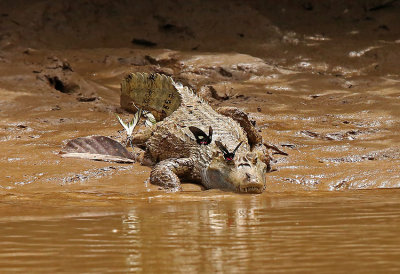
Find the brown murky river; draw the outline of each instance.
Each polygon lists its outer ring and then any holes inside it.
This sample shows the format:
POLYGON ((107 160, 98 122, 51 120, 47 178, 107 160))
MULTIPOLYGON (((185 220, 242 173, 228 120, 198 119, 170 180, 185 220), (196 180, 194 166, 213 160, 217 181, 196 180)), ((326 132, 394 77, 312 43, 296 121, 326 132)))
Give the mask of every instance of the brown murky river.
POLYGON ((345 193, 312 193, 249 195, 235 195, 215 192, 168 194, 141 193, 137 194, 79 192, 42 195, 33 193, 34 198, 27 197, 23 200, 9 196, 1 204, 0 229, 0 262, 3 272, 52 272, 117 273, 141 271, 148 273, 162 272, 185 273, 208 273, 221 272, 232 273, 307 272, 358 273, 399 272, 400 238, 399 233, 400 215, 399 191, 353 191, 345 193), (37 201, 39 195, 41 202, 37 201))
POLYGON ((139 1, 136 6, 124 1, 16 1, 0 1, 0 272, 46 273, 65 272, 93 273, 160 272, 187 272, 264 273, 269 272, 396 273, 400 272, 400 136, 400 1, 283 1, 278 5, 273 1, 177 1, 139 1), (200 92, 212 106, 237 106, 249 112, 267 142, 289 155, 274 154, 273 172, 267 174, 267 191, 260 195, 242 195, 215 190, 205 191, 195 184, 184 184, 182 193, 167 193, 147 183, 150 169, 139 164, 118 164, 60 157, 58 153, 69 139, 91 135, 104 135, 121 140, 116 112, 126 120, 132 115, 119 108, 119 84, 125 73, 134 71, 165 73, 200 92))

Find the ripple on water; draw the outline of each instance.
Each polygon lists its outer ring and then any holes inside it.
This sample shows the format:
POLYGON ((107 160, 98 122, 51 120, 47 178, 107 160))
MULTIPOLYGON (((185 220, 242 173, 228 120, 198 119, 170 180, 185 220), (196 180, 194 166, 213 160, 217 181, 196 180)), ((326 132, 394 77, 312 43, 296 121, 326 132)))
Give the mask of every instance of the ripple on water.
POLYGON ((271 272, 306 271, 377 271, 382 268, 400 270, 397 259, 400 254, 400 238, 398 233, 400 210, 397 190, 342 193, 318 193, 243 195, 214 195, 210 193, 160 195, 149 203, 145 200, 138 200, 126 207, 113 209, 114 213, 101 214, 105 209, 99 206, 98 213, 84 216, 57 216, 35 220, 35 216, 15 220, 2 218, 0 228, 0 267, 4 272, 18 271, 51 272, 64 270, 94 273, 139 271, 146 272, 248 272, 267 271, 271 272), (179 196, 192 198, 181 200, 179 196))

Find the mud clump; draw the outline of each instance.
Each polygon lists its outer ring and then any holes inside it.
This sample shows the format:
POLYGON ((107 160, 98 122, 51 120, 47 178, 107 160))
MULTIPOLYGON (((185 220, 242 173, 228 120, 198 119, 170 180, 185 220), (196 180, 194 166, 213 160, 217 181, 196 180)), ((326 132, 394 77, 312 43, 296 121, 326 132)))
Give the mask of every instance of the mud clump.
POLYGON ((44 63, 39 63, 33 71, 37 75, 37 79, 42 81, 47 82, 50 87, 62 93, 70 95, 74 94, 78 102, 93 102, 98 98, 95 85, 89 81, 83 78, 83 77, 73 70, 71 64, 66 60, 62 60, 57 57, 48 57, 44 63))
POLYGON ((61 80, 60 80, 58 76, 51 76, 47 75, 44 77, 46 77, 50 85, 51 86, 55 89, 63 93, 67 93, 67 94, 75 92, 79 87, 77 84, 73 83, 66 83, 61 80))
POLYGON ((132 44, 148 47, 153 47, 157 46, 157 43, 144 39, 138 39, 134 38, 133 40, 132 38, 132 44))

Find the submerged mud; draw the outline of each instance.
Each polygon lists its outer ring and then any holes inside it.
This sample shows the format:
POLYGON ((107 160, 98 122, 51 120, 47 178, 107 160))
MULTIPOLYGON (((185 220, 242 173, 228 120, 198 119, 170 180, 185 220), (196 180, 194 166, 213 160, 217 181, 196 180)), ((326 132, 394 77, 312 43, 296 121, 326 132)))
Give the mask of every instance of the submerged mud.
MULTIPOLYGON (((116 271, 139 270, 158 270, 151 255, 155 249, 144 247, 158 244, 159 259, 169 260, 169 243, 192 255, 189 266, 185 270, 202 272, 243 270, 252 271, 263 265, 275 266, 269 270, 317 270, 336 269, 326 258, 344 259, 348 246, 355 252, 348 255, 371 271, 374 258, 397 270, 393 256, 399 252, 385 237, 394 237, 392 243, 399 243, 389 224, 395 225, 397 189, 400 185, 400 100, 400 2, 393 1, 284 1, 278 5, 273 1, 209 1, 140 1, 134 5, 129 1, 76 1, 64 3, 60 1, 4 1, 0 4, 0 198, 3 244, 0 259, 8 271, 29 269, 30 260, 19 268, 20 260, 8 261, 16 245, 23 254, 23 243, 43 239, 41 233, 66 226, 66 235, 73 235, 75 226, 101 236, 88 241, 89 252, 74 253, 68 239, 75 243, 88 235, 64 238, 53 233, 48 237, 59 240, 57 247, 46 246, 40 256, 44 265, 48 258, 65 251, 95 258, 98 268, 80 260, 78 268, 101 272, 108 267, 116 271), (116 113, 126 120, 133 118, 119 105, 119 84, 127 72, 161 72, 192 88, 214 106, 236 106, 250 113, 265 140, 271 147, 273 172, 267 174, 267 191, 262 194, 245 196, 216 190, 204 191, 195 184, 183 184, 183 193, 168 194, 147 182, 151 168, 137 164, 121 164, 60 157, 59 152, 68 140, 89 135, 101 135, 122 140, 116 113), (108 255, 123 250, 110 260, 92 254, 96 240, 111 248, 98 251, 108 255), (232 239, 239 241, 237 254, 224 255, 223 250, 232 239), (367 231, 365 239, 374 234, 373 247, 368 254, 366 240, 358 239, 360 231, 367 231), (188 249, 185 240, 176 231, 196 236, 189 239, 195 248, 188 249), (201 262, 210 256, 216 258, 213 265, 205 266, 201 262), (217 263, 232 259, 233 268, 217 263), (393 190, 364 192, 359 190, 389 188, 393 190), (280 253, 280 244, 288 234, 289 238, 280 253), (117 238, 124 247, 120 249, 112 244, 117 238), (151 231, 160 231, 161 240, 152 236, 151 231), (316 248, 302 238, 318 241, 316 248), (301 257, 305 249, 308 260, 293 260, 301 257), (11 239, 25 235, 29 236, 20 242, 11 239), (334 212, 340 204, 345 215, 334 212), (218 248, 209 245, 210 234, 218 248), (293 209, 292 199, 299 199, 294 205, 303 209, 293 209), (370 221, 379 224, 366 230, 370 221), (341 230, 332 219, 344 225, 341 230), (335 243, 344 239, 338 250, 335 243), (342 205, 348 202, 356 209, 342 205), (266 236, 269 242, 258 241, 266 236), (380 243, 390 251, 380 249, 380 243), (172 218, 177 225, 168 223, 172 218), (185 228, 186 223, 196 224, 185 228), (271 243, 269 250, 262 249, 271 243), (329 238, 316 237, 323 234, 329 238)), ((177 256, 166 268, 176 273, 185 262, 177 256)), ((60 269, 52 260, 50 266, 37 271, 55 271, 60 269)), ((355 270, 354 265, 344 264, 342 270, 355 270)))

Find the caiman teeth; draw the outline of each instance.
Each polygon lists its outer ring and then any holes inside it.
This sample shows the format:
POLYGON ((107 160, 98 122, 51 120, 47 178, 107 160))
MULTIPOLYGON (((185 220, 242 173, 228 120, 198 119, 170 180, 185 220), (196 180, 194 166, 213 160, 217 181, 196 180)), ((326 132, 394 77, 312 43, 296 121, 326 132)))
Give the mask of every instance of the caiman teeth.
POLYGON ((246 193, 261 193, 263 190, 263 188, 252 186, 254 187, 251 186, 247 187, 241 187, 239 188, 239 192, 246 193))

